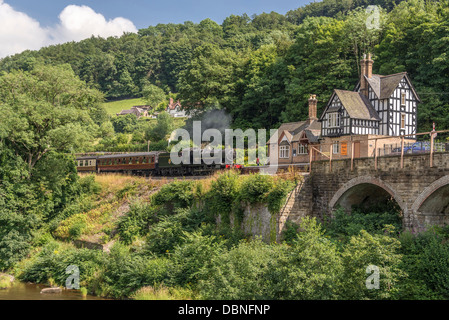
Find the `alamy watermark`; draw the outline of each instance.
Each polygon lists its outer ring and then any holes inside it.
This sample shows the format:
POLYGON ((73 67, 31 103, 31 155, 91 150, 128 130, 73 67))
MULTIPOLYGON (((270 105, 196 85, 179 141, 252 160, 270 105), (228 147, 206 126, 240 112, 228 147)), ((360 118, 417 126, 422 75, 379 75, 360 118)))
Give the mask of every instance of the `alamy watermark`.
POLYGON ((224 140, 222 131, 215 129, 209 129, 202 131, 201 121, 194 121, 193 124, 192 136, 186 129, 178 129, 173 132, 170 137, 171 141, 179 141, 172 148, 170 152, 170 162, 176 165, 182 164, 186 165, 191 164, 199 165, 203 163, 207 165, 220 164, 230 165, 234 164, 249 165, 255 165, 260 162, 268 166, 264 168, 263 173, 270 174, 276 174, 278 166, 278 150, 277 146, 278 138, 278 130, 270 130, 269 135, 270 139, 277 142, 270 145, 270 150, 268 150, 267 143, 267 129, 249 129, 244 131, 241 129, 224 129, 225 135, 224 140), (191 148, 191 143, 193 143, 194 148, 191 148), (208 144, 202 149, 203 144, 208 144), (222 156, 224 151, 225 157, 222 156), (245 157, 245 149, 247 154, 245 157))
POLYGON ((369 5, 366 9, 366 11, 369 15, 366 21, 366 28, 369 30, 376 29, 380 29, 380 10, 378 6, 374 5, 369 5))
POLYGON ((68 289, 74 289, 79 290, 80 288, 80 274, 79 267, 75 265, 71 265, 66 268, 66 274, 70 274, 70 276, 66 279, 66 283, 65 287, 68 289))
POLYGON ((373 265, 369 265, 366 269, 366 274, 369 275, 366 280, 365 284, 367 289, 370 290, 376 289, 376 290, 380 289, 380 271, 379 267, 373 265))

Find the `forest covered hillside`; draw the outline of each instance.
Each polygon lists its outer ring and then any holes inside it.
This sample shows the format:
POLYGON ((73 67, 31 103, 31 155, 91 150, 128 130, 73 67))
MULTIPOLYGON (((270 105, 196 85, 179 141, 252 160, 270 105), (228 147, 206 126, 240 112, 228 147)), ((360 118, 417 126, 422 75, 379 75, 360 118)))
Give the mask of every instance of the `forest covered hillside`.
POLYGON ((449 2, 416 0, 403 1, 385 0, 370 1, 360 0, 325 0, 315 2, 282 15, 274 12, 252 16, 244 15, 231 15, 220 24, 209 19, 196 23, 188 21, 182 24, 161 24, 117 37, 104 38, 93 37, 86 40, 47 47, 37 51, 28 51, 0 60, 0 70, 9 72, 14 69, 30 70, 38 63, 55 65, 69 64, 77 76, 91 87, 98 89, 110 100, 141 97, 143 88, 150 83, 163 89, 166 94, 178 92, 183 106, 207 109, 224 109, 233 116, 233 127, 274 128, 281 123, 303 120, 307 113, 307 99, 312 92, 319 97, 319 114, 335 88, 352 90, 359 79, 359 62, 364 52, 372 52, 375 61, 374 72, 381 74, 408 72, 423 102, 419 107, 418 127, 420 132, 430 130, 434 121, 439 129, 449 128, 448 59, 449 2), (366 10, 368 5, 379 5, 379 25, 374 28, 367 25, 374 13, 366 10))

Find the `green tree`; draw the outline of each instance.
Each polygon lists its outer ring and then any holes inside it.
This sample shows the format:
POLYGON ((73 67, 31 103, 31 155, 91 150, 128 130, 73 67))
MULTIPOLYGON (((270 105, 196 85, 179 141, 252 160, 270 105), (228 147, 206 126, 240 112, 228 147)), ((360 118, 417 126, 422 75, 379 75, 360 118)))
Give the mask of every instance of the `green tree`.
POLYGON ((69 66, 42 66, 38 65, 31 71, 14 71, 0 76, 0 103, 2 110, 0 117, 0 123, 6 134, 5 143, 13 148, 17 153, 28 165, 30 172, 37 162, 50 151, 65 152, 81 150, 91 141, 96 130, 96 126, 89 114, 89 110, 97 108, 103 97, 99 91, 90 88, 75 75, 69 66))
POLYGON ((154 126, 151 127, 146 131, 145 136, 146 140, 149 140, 155 142, 162 141, 160 140, 165 140, 170 133, 171 135, 171 133, 174 128, 174 121, 172 117, 167 113, 163 112, 158 115, 157 122, 154 126))
POLYGON ((147 85, 143 87, 142 94, 144 99, 148 105, 155 109, 158 105, 166 100, 166 95, 164 91, 160 88, 154 85, 150 84, 147 85))
POLYGON ((392 298, 397 290, 397 284, 406 274, 401 270, 400 265, 402 258, 400 251, 401 244, 399 240, 389 235, 388 227, 386 230, 387 235, 372 235, 367 232, 362 230, 358 236, 353 236, 345 247, 342 253, 343 261, 345 268, 340 295, 345 299, 387 299, 392 298), (368 277, 367 270, 368 266, 378 266, 380 285, 378 290, 369 290, 366 286, 366 281, 368 277))

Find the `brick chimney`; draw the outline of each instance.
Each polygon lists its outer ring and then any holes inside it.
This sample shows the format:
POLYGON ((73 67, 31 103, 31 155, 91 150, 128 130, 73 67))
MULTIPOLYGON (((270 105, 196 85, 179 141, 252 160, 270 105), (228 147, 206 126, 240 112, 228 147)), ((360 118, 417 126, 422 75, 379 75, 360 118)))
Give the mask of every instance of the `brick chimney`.
POLYGON ((370 78, 372 77, 372 69, 374 61, 371 59, 371 55, 372 54, 368 53, 368 57, 365 53, 363 57, 364 58, 360 61, 361 67, 360 90, 360 93, 364 94, 367 98, 368 96, 368 83, 365 77, 370 78))
POLYGON ((317 115, 317 102, 316 95, 311 95, 308 101, 309 101, 309 119, 310 121, 314 120, 318 120, 317 115))

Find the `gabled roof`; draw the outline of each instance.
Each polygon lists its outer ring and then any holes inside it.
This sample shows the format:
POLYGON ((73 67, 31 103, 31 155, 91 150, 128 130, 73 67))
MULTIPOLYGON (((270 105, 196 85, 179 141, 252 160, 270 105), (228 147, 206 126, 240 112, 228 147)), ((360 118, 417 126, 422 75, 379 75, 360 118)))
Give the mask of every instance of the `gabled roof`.
POLYGON ((334 90, 346 110, 351 118, 357 119, 370 120, 380 120, 380 118, 368 99, 362 94, 357 92, 342 90, 334 90))
POLYGON ((171 110, 177 109, 175 108, 179 106, 181 109, 182 107, 182 105, 181 105, 179 100, 175 102, 171 101, 168 105, 168 109, 171 110))
POLYGON ((309 141, 310 142, 317 142, 319 137, 321 133, 321 123, 315 120, 314 120, 310 123, 306 122, 307 126, 301 127, 301 131, 295 134, 295 135, 292 140, 294 142, 298 142, 305 135, 309 141))
POLYGON ((369 100, 362 94, 358 92, 343 90, 339 90, 335 89, 333 94, 327 106, 320 119, 320 121, 323 120, 324 116, 327 112, 337 111, 336 108, 332 108, 331 104, 335 96, 337 96, 348 113, 351 118, 355 119, 370 120, 374 120, 378 121, 380 120, 379 116, 375 110, 372 106, 369 100))
MULTIPOLYGON (((402 73, 393 74, 385 76, 381 75, 373 74, 371 78, 365 77, 371 87, 375 93, 377 97, 381 100, 390 98, 394 91, 398 86, 402 79, 405 78, 414 94, 419 101, 421 101, 415 90, 414 86, 412 84, 407 72, 400 72, 402 73)), ((360 81, 355 90, 357 91, 360 86, 360 81)))
MULTIPOLYGON (((308 119, 307 121, 296 122, 290 123, 286 123, 282 124, 278 130, 278 139, 284 134, 289 142, 296 142, 300 140, 301 134, 306 133, 309 138, 310 135, 309 142, 315 142, 317 141, 321 131, 321 123, 314 120, 311 123, 308 119)), ((280 142, 274 138, 276 137, 273 135, 270 139, 267 144, 276 144, 280 142)))
POLYGON ((279 127, 278 132, 278 139, 276 139, 274 135, 270 138, 267 144, 276 144, 280 141, 277 140, 281 137, 282 133, 286 131, 293 135, 298 132, 302 130, 301 129, 306 123, 306 121, 302 121, 300 122, 284 123, 279 127))

